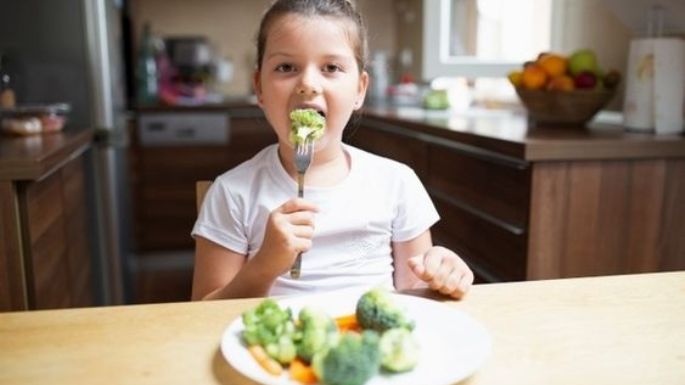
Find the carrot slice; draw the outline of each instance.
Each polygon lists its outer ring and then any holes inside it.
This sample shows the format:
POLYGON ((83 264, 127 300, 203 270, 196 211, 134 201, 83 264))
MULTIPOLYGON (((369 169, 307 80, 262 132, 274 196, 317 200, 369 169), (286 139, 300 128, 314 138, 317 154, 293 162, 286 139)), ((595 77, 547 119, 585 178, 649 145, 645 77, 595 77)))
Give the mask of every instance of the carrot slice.
POLYGON ((317 383, 318 379, 315 374, 312 367, 308 365, 301 360, 297 358, 290 363, 290 368, 289 370, 291 378, 301 383, 306 384, 313 384, 317 383))
POLYGON ((341 332, 348 331, 357 331, 361 329, 359 325, 355 314, 347 315, 335 318, 335 322, 338 328, 341 332))
POLYGON ((247 349, 259 364, 263 368, 269 373, 273 375, 280 375, 283 369, 281 365, 275 360, 268 356, 268 355, 262 346, 258 345, 252 345, 247 349))

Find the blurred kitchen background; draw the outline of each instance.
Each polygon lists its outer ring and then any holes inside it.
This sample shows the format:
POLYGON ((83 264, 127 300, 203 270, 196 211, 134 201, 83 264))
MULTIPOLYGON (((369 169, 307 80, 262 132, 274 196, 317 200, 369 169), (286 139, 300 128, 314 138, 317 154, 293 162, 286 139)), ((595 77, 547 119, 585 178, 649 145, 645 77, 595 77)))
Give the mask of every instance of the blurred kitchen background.
MULTIPOLYGON (((94 145, 85 154, 87 226, 83 239, 88 239, 92 265, 93 305, 189 300, 192 271, 193 242, 189 235, 196 211, 194 189, 195 180, 211 179, 276 140, 252 99, 251 76, 255 63, 255 35, 260 18, 270 0, 2 0, 0 19, 1 70, 19 103, 70 103, 67 128, 95 129, 94 145)), ((520 103, 506 75, 542 52, 568 53, 581 48, 593 49, 603 68, 626 73, 630 39, 653 35, 652 26, 659 24, 660 34, 684 37, 685 4, 677 0, 356 0, 368 28, 372 81, 367 106, 422 106, 424 95, 435 89, 445 90, 452 113, 474 109, 520 108, 520 103), (440 49, 448 46, 448 60, 440 49), (439 31, 450 31, 449 37, 439 31)), ((623 106, 624 81, 607 109, 619 112, 623 106)))

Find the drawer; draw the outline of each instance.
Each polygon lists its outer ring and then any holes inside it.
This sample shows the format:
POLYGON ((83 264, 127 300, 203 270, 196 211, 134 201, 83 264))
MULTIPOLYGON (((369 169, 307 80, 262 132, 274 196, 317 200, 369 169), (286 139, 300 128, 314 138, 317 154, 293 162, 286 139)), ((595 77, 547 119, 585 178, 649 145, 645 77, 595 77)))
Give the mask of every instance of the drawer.
POLYGON ((481 154, 473 154, 439 145, 431 144, 428 150, 428 174, 425 182, 431 195, 438 196, 455 205, 497 225, 504 227, 515 233, 522 234, 527 226, 530 201, 530 167, 513 164, 507 164, 496 159, 489 159, 481 154))
POLYGON ((368 126, 346 128, 349 130, 347 140, 350 144, 366 151, 398 161, 410 167, 420 176, 422 176, 425 160, 425 145, 418 140, 414 138, 368 126))
POLYGON ((198 113, 149 113, 141 114, 138 119, 138 139, 141 146, 176 146, 199 145, 225 145, 229 143, 230 135, 230 119, 226 113, 198 113))
POLYGON ((493 224, 469 212, 438 198, 434 198, 434 202, 441 216, 441 220, 432 228, 432 233, 435 243, 448 247, 462 256, 476 274, 484 280, 492 282, 525 280, 526 272, 527 239, 526 235, 517 235, 493 224))

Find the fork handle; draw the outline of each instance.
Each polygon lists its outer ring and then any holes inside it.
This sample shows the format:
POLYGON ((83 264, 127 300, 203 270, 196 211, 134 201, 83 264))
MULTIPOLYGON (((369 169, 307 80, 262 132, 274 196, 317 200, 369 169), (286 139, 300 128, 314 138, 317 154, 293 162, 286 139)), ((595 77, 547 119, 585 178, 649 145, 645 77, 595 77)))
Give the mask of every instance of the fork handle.
POLYGON ((297 177, 298 191, 298 198, 303 198, 304 180, 304 173, 298 173, 297 177))
MULTIPOLYGON (((297 256, 295 261, 291 267, 290 274, 291 278, 296 279, 300 277, 301 270, 302 252, 300 252, 297 256)), ((303 198, 304 177, 304 173, 298 173, 297 177, 298 187, 298 197, 303 198)))
POLYGON ((291 278, 297 279, 300 277, 301 267, 302 256, 302 252, 299 252, 297 256, 295 261, 291 267, 290 274, 291 278))

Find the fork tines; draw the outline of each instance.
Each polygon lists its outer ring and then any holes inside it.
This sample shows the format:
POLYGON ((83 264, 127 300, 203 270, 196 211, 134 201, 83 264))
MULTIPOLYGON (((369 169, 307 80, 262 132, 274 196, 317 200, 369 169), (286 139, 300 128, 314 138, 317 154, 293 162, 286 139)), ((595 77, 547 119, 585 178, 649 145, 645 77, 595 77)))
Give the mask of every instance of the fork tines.
POLYGON ((298 172, 304 173, 310 165, 313 151, 313 142, 309 140, 306 140, 302 143, 297 144, 295 151, 295 161, 298 172))

